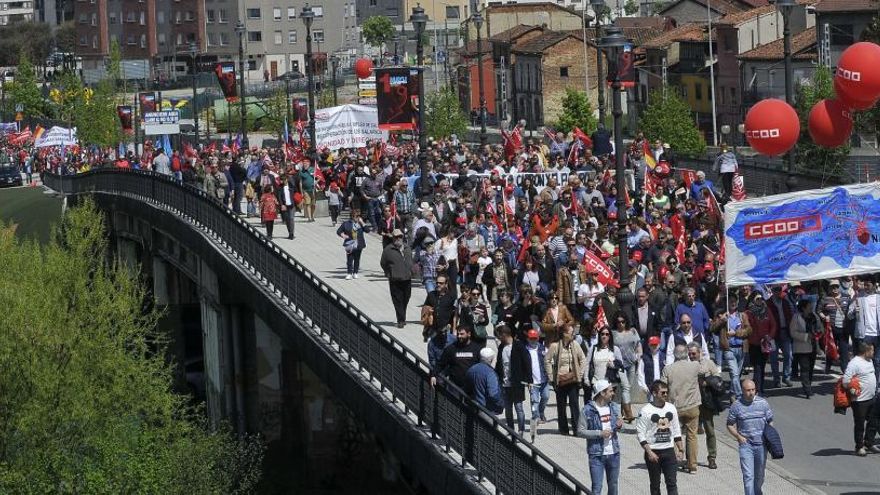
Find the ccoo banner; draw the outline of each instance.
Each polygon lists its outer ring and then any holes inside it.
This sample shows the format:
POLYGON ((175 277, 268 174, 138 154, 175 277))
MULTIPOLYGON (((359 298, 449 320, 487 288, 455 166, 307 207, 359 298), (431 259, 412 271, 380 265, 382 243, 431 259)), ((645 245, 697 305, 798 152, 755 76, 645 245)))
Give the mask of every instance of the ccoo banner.
POLYGON ((233 102, 238 101, 238 98, 235 77, 235 66, 234 62, 223 62, 215 64, 214 71, 222 91, 227 102, 233 102))
POLYGON ((880 183, 870 183, 790 193, 727 203, 725 211, 726 278, 729 286, 776 283, 822 279, 877 272, 880 266, 880 183))
POLYGON ((388 131, 401 130, 415 130, 417 126, 418 108, 419 103, 418 99, 421 75, 420 69, 403 67, 374 68, 376 80, 376 94, 378 113, 378 123, 379 129, 388 131))

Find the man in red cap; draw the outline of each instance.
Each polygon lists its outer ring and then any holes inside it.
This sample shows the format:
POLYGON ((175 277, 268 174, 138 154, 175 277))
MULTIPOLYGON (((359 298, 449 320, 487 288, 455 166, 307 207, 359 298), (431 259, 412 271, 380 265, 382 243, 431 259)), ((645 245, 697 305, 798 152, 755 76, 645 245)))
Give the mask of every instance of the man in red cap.
POLYGON ((665 366, 665 356, 660 351, 661 338, 657 335, 652 335, 647 339, 647 343, 638 365, 637 378, 638 385, 647 395, 649 403, 653 400, 649 387, 649 385, 659 378, 665 366))
POLYGON ((544 364, 547 350, 543 343, 539 339, 539 332, 535 329, 531 329, 526 334, 528 340, 526 347, 531 365, 531 377, 528 378, 530 384, 531 424, 533 429, 537 423, 546 423, 545 409, 549 398, 548 378, 544 364))

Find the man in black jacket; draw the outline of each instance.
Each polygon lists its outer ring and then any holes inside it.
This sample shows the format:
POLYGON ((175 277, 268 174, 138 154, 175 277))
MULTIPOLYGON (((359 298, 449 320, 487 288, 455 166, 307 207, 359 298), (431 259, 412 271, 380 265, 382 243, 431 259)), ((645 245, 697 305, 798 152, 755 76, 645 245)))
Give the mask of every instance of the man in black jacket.
POLYGON ((233 160, 230 169, 230 173, 233 184, 233 202, 232 209, 237 214, 242 215, 241 204, 244 194, 244 186, 247 179, 246 174, 246 170, 243 165, 237 160, 233 160))
POLYGON ((502 325, 496 329, 500 342, 495 370, 499 378, 505 403, 504 409, 507 424, 512 430, 514 426, 513 419, 513 411, 515 407, 516 412, 518 431, 522 434, 525 428, 525 416, 523 406, 525 399, 524 384, 532 382, 532 363, 526 347, 521 339, 514 339, 512 328, 502 325))
POLYGON ((404 328, 406 321, 406 309, 411 296, 411 268, 403 249, 403 232, 399 229, 394 229, 391 234, 392 242, 385 247, 380 259, 380 265, 388 279, 391 298, 395 309, 397 328, 404 328))
POLYGON ((453 344, 446 347, 437 362, 436 370, 432 370, 430 381, 432 387, 437 385, 437 376, 448 378, 451 382, 462 388, 465 386, 467 370, 473 365, 479 362, 481 346, 471 340, 472 328, 465 326, 459 326, 457 330, 457 339, 453 344))

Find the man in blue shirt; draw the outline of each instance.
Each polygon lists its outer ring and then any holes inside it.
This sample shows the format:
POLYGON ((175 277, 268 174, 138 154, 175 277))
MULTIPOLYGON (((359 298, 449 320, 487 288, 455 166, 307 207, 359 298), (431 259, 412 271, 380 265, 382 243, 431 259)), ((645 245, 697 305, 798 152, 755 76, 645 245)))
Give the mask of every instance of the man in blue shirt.
POLYGON ((730 406, 727 422, 727 429, 737 441, 739 446, 740 465, 743 477, 745 495, 761 495, 766 463, 766 452, 763 439, 764 428, 768 424, 772 426, 773 414, 768 402, 763 398, 757 396, 755 383, 749 379, 744 379, 742 383, 742 397, 730 406))
POLYGON ((710 322, 710 316, 704 304, 700 301, 696 299, 696 293, 695 289, 688 287, 684 292, 684 298, 677 306, 674 313, 674 321, 681 322, 681 316, 686 314, 690 317, 692 324, 692 330, 694 334, 700 334, 707 335, 710 322))
POLYGON ((492 365, 495 356, 495 352, 492 348, 486 347, 480 351, 480 362, 473 365, 467 370, 465 382, 465 391, 479 404, 485 407, 494 413, 501 413, 504 409, 504 402, 502 397, 497 375, 492 365))

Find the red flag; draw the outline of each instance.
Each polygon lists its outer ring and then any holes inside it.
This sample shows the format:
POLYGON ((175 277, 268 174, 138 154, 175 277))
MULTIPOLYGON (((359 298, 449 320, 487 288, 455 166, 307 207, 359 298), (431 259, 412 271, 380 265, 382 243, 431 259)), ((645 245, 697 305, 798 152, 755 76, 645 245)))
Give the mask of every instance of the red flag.
POLYGON ((597 311, 594 326, 595 329, 600 330, 609 326, 606 314, 605 315, 604 307, 600 304, 597 311))
MULTIPOLYGON (((326 184, 326 179, 319 166, 315 166, 314 175, 316 187, 316 190, 325 190, 326 184)), ((396 213, 396 201, 392 201, 392 206, 391 206, 393 214, 396 213)))
POLYGON ((212 153, 216 151, 216 141, 214 141, 210 143, 205 149, 207 152, 212 153))
POLYGON ((519 127, 517 125, 511 133, 503 130, 501 132, 504 145, 505 156, 508 161, 522 148, 522 139, 519 127))
POLYGON ((733 179, 732 184, 732 190, 730 196, 732 200, 736 201, 740 201, 746 198, 746 193, 744 185, 744 180, 742 175, 736 172, 733 179))
MULTIPOLYGON (((696 181, 696 173, 694 170, 686 169, 680 169, 680 173, 683 180, 686 188, 689 192, 692 183, 696 181)), ((697 200, 700 198, 695 198, 693 199, 697 200)))
POLYGON ((592 147, 593 144, 589 136, 588 136, 579 128, 575 126, 574 131, 575 137, 587 147, 592 147))
POLYGON ((556 138, 555 132, 552 127, 547 126, 546 125, 544 129, 545 137, 552 143, 556 143, 558 142, 556 138))
POLYGON ((580 151, 580 147, 581 145, 580 141, 574 141, 571 146, 569 155, 567 161, 568 163, 575 164, 577 160, 577 157, 580 151))
POLYGON ((604 261, 596 255, 590 251, 586 251, 583 262, 586 267, 588 272, 593 271, 597 276, 597 280, 604 285, 611 285, 615 287, 619 287, 619 282, 615 279, 614 274, 604 261))
POLYGON ((198 158, 198 154, 191 144, 188 143, 184 143, 184 156, 188 158, 198 158))
POLYGON ((524 240, 517 258, 517 260, 520 264, 524 260, 529 248, 531 247, 531 241, 527 236, 524 240))

